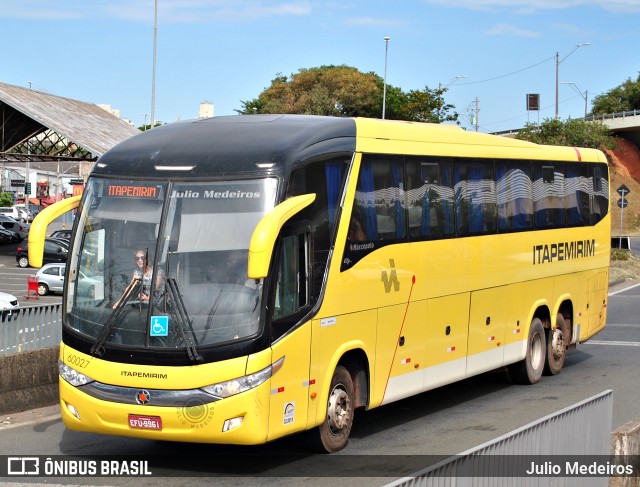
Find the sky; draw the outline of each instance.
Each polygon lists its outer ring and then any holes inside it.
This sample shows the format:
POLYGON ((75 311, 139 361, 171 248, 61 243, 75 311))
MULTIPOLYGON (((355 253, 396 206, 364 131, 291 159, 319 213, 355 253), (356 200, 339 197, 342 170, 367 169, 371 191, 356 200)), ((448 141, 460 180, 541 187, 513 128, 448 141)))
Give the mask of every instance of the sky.
POLYGON ((460 115, 461 127, 482 132, 502 132, 555 117, 556 66, 559 74, 558 114, 561 119, 582 117, 596 95, 604 94, 630 78, 636 80, 640 70, 640 0, 156 0, 0 0, 1 82, 87 102, 110 105, 138 127, 151 120, 152 103, 156 119, 164 124, 197 117, 201 102, 213 103, 215 116, 236 115, 243 102, 257 98, 276 76, 296 74, 300 69, 343 64, 384 77, 386 65, 386 82, 405 91, 448 87, 444 97, 460 115), (540 95, 540 110, 527 110, 526 94, 540 95), (157 2, 157 30, 153 26, 157 2), (154 32, 156 36, 154 71, 154 32))

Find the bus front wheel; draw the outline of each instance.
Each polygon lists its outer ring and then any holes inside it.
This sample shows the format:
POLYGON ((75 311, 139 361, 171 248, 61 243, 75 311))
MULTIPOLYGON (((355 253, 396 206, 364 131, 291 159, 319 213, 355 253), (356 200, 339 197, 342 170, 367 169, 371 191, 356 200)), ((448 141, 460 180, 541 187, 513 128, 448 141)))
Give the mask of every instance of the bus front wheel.
POLYGON ((311 446, 317 451, 325 453, 331 453, 339 451, 347 445, 353 422, 354 410, 354 387, 352 378, 348 370, 342 366, 338 366, 334 372, 330 387, 325 420, 320 426, 311 431, 311 446))
POLYGON ((509 370, 514 381, 521 384, 535 384, 540 380, 545 366, 546 344, 544 328, 539 318, 534 318, 529 329, 526 354, 525 358, 521 361, 510 366, 509 370))
POLYGON ((560 373, 565 361, 567 346, 567 340, 568 336, 567 327, 563 315, 559 313, 556 319, 556 325, 555 329, 548 329, 546 338, 547 344, 547 358, 544 370, 545 375, 555 375, 560 373))

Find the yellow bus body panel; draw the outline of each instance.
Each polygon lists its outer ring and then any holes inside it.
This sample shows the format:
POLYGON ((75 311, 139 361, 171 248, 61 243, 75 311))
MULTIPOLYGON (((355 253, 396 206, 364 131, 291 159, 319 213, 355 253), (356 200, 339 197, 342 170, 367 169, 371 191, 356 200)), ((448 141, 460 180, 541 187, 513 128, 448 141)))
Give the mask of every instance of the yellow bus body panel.
POLYGON ((81 195, 77 195, 57 202, 45 208, 36 216, 31 225, 28 236, 28 248, 29 266, 38 268, 42 267, 44 248, 44 243, 46 235, 46 230, 49 224, 54 220, 65 213, 78 207, 81 199, 81 195))
POLYGON ((307 322, 285 337, 272 345, 273 362, 285 357, 282 367, 271 379, 271 391, 269 403, 264 406, 270 411, 268 427, 268 440, 272 440, 286 435, 306 429, 311 390, 313 386, 309 378, 310 357, 309 352, 309 344, 311 340, 311 323, 307 322))
MULTIPOLYGON (((375 355, 366 354, 370 377, 369 408, 522 360, 525 356, 529 326, 537 309, 548 308, 553 327, 562 302, 569 299, 574 308, 573 341, 585 341, 603 328, 606 320, 607 282, 610 248, 610 214, 606 215, 596 226, 483 236, 389 245, 375 250, 344 273, 340 270, 356 182, 353 177, 349 185, 322 307, 314 320, 311 370, 325 369, 323 384, 326 389, 341 355, 335 349, 349 350, 362 347, 359 343, 375 343, 375 355), (593 256, 577 259, 564 259, 552 254, 567 242, 593 243, 593 256), (318 326, 324 322, 335 322, 334 329, 358 329, 352 336, 331 340, 327 327, 318 326), (536 246, 551 250, 551 260, 536 261, 536 246), (316 353, 316 340, 326 343, 331 353, 316 353)), ((489 157, 606 162, 603 154, 598 150, 540 146, 526 142, 477 134, 464 134, 456 127, 434 126, 431 140, 424 140, 422 129, 406 121, 382 125, 375 121, 357 119, 358 127, 357 150, 372 153, 489 157), (466 143, 459 143, 462 134, 466 143)), ((356 153, 352 174, 358 173, 362 154, 356 153)), ((310 414, 318 425, 324 414, 322 410, 310 414)))

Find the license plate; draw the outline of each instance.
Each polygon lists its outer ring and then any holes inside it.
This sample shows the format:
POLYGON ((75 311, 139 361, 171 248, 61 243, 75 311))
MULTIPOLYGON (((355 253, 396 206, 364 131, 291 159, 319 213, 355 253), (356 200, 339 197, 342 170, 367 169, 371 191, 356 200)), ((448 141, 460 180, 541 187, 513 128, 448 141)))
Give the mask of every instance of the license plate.
POLYGON ((162 422, 161 417, 153 416, 143 416, 130 414, 128 418, 130 428, 143 429, 162 430, 162 422))

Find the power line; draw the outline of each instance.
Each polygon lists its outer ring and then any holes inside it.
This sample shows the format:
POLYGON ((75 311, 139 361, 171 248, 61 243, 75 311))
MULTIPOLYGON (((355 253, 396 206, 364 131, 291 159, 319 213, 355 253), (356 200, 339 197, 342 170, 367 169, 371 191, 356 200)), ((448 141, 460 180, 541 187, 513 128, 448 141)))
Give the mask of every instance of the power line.
POLYGON ((487 79, 478 81, 462 83, 458 83, 458 86, 470 85, 488 82, 514 75, 527 70, 533 68, 551 60, 555 58, 555 56, 546 59, 528 67, 506 74, 487 79))

